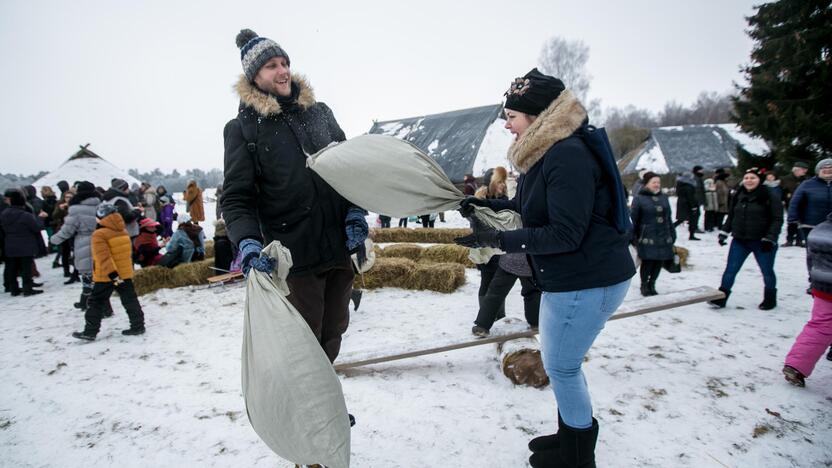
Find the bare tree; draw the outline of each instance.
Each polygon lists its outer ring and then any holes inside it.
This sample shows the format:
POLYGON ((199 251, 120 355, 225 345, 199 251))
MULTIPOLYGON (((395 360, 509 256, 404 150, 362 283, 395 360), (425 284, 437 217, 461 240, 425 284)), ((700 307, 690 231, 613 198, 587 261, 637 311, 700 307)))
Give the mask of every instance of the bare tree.
POLYGON ((601 99, 589 99, 588 94, 592 77, 586 70, 586 64, 589 58, 589 48, 582 40, 567 40, 561 37, 555 36, 544 42, 538 61, 538 67, 541 72, 561 79, 567 88, 572 91, 586 108, 591 122, 601 121, 601 99))

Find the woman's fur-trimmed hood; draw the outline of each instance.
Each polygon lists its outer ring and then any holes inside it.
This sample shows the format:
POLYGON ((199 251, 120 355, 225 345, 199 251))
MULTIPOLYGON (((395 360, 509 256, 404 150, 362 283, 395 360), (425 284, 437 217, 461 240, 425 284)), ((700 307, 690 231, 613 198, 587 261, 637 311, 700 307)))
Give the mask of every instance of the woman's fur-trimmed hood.
POLYGON ((571 136, 583 123, 587 117, 586 111, 581 103, 569 90, 565 90, 549 105, 527 129, 525 133, 510 146, 508 153, 509 160, 521 173, 525 173, 540 160, 552 145, 571 136))
MULTIPOLYGON (((278 114, 282 112, 281 106, 275 97, 257 88, 255 84, 249 81, 242 73, 234 87, 243 105, 253 108, 259 115, 264 117, 278 114)), ((295 73, 291 73, 291 79, 292 83, 299 87, 299 92, 297 100, 299 106, 304 110, 315 104, 315 100, 314 91, 305 76, 295 73)))

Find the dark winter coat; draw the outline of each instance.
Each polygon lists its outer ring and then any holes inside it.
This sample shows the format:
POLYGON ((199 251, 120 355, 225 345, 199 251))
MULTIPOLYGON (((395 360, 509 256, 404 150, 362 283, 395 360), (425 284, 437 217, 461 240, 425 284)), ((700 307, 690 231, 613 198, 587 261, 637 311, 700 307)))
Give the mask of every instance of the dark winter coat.
POLYGON ((730 196, 731 191, 727 183, 723 177, 718 177, 715 181, 715 186, 717 197, 717 213, 723 213, 727 215, 730 196))
POLYGON ((781 202, 778 196, 761 183, 757 188, 749 192, 744 186, 740 185, 731 199, 729 213, 722 230, 732 234, 734 238, 742 240, 760 240, 764 238, 776 243, 783 223, 783 212, 781 202))
POLYGON ((807 179, 805 175, 799 178, 794 175, 795 174, 789 174, 781 178, 781 187, 783 191, 783 201, 787 209, 792 198, 795 192, 799 185, 807 179))
POLYGON ((704 175, 694 174, 695 188, 695 195, 696 201, 698 206, 702 206, 706 203, 705 196, 704 175))
POLYGON ((312 89, 301 75, 292 74, 293 102, 279 102, 275 97, 260 90, 243 76, 235 87, 241 99, 238 116, 227 124, 224 130, 224 179, 222 209, 230 239, 236 244, 247 238, 262 240, 265 246, 273 240, 278 240, 291 251, 293 263, 290 275, 320 272, 337 265, 349 268, 350 263, 346 245, 345 220, 350 204, 317 175, 306 166, 307 154, 313 154, 331 143, 345 140, 345 136, 328 106, 315 100, 312 89))
POLYGON ((637 243, 638 256, 643 260, 668 260, 673 258, 674 253, 673 248, 676 238, 676 232, 673 226, 668 196, 662 193, 655 194, 644 188, 633 200, 631 208, 631 217, 634 228, 634 238, 637 243))
POLYGON ((70 204, 68 214, 61 229, 50 238, 50 243, 57 245, 74 238, 74 265, 80 274, 92 274, 93 264, 91 246, 91 237, 97 226, 96 209, 101 200, 96 197, 84 199, 78 203, 70 204))
POLYGON ((43 220, 43 227, 53 227, 53 214, 57 205, 58 200, 56 196, 52 195, 44 198, 43 201, 42 209, 47 215, 43 220))
POLYGON ((134 237, 139 234, 138 218, 140 214, 139 210, 135 208, 128 197, 122 192, 112 188, 104 193, 102 201, 108 203, 112 204, 116 207, 124 222, 129 236, 134 237))
POLYGON ((824 221, 829 214, 832 213, 832 181, 828 182, 818 177, 813 177, 799 185, 792 197, 788 210, 788 223, 798 223, 802 226, 808 227, 812 227, 824 221))
POLYGON ((827 293, 832 293, 832 212, 826 220, 815 227, 809 234, 807 243, 811 267, 810 273, 811 287, 820 291, 827 293))
POLYGON ((521 214, 524 228, 502 233, 502 245, 507 253, 528 253, 535 283, 544 291, 553 292, 570 291, 609 286, 625 281, 634 275, 635 268, 628 249, 629 233, 619 233, 611 221, 613 214, 612 182, 604 174, 598 161, 580 135, 586 124, 586 111, 570 91, 563 91, 509 149, 509 160, 523 174, 518 181, 515 199, 508 201, 490 200, 489 204, 498 209, 511 209, 521 214))
POLYGON ((39 220, 22 206, 11 206, 0 212, 0 227, 2 227, 4 242, 4 256, 8 258, 35 257, 39 254, 42 241, 40 236, 41 224, 39 220))
POLYGON ((698 212, 699 206, 696 193, 696 182, 690 173, 684 173, 677 178, 676 189, 677 200, 676 217, 676 221, 687 221, 691 219, 693 214, 698 212))

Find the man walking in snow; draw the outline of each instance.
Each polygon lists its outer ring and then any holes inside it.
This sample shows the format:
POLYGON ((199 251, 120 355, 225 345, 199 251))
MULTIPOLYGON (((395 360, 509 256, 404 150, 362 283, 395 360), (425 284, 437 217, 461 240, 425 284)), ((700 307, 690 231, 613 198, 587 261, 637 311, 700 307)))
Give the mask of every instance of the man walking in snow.
POLYGON ((349 323, 348 307, 354 275, 350 261, 350 254, 363 248, 368 231, 364 210, 349 203, 315 173, 306 167, 306 155, 313 154, 333 142, 345 140, 345 136, 327 105, 316 101, 312 88, 304 77, 291 71, 289 55, 276 43, 245 28, 235 39, 241 51, 243 73, 235 87, 240 97, 239 113, 224 128, 224 177, 222 207, 229 238, 239 246, 243 271, 247 276, 251 268, 270 273, 276 266, 276 260, 261 253, 264 244, 277 240, 290 250, 293 263, 287 281, 291 293, 287 298, 305 319, 330 360, 334 361, 340 350, 341 338, 349 323))

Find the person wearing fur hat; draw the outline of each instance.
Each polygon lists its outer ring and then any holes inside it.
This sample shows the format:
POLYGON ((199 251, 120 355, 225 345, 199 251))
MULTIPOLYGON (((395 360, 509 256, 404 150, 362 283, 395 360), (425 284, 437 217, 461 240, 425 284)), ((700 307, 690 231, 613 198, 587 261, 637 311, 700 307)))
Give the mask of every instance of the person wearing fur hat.
MULTIPOLYGON (((807 180, 800 184, 794 192, 789 205, 787 223, 797 225, 800 241, 798 245, 802 246, 813 228, 825 220, 832 211, 832 158, 826 158, 817 163, 815 167, 815 177, 807 180)), ((807 251, 807 270, 811 272, 811 257, 807 251)))
POLYGON ((661 192, 661 181, 660 176, 652 172, 646 172, 642 179, 642 188, 640 192, 634 195, 630 211, 633 224, 633 234, 640 260, 641 294, 645 296, 657 295, 655 284, 665 261, 671 260, 675 254, 673 249, 676 238, 676 234, 671 217, 670 206, 668 196, 661 192))
POLYGON ((558 410, 558 433, 535 438, 529 444, 532 454, 529 460, 532 467, 555 466, 595 466, 594 452, 599 429, 598 422, 593 416, 589 393, 581 368, 585 355, 611 315, 624 300, 635 268, 628 246, 632 227, 627 211, 625 191, 612 152, 601 131, 589 126, 585 108, 560 80, 534 70, 515 80, 505 94, 506 128, 517 138, 509 150, 509 160, 521 173, 514 198, 510 200, 466 198, 461 205, 462 215, 471 216, 474 205, 485 206, 493 210, 510 209, 522 214, 523 229, 500 232, 486 226, 474 216, 470 218, 473 234, 455 239, 458 244, 472 248, 492 247, 511 253, 524 253, 529 260, 534 281, 542 291, 539 315, 539 327, 544 368, 552 383, 558 410))
POLYGON ((746 170, 740 185, 731 199, 728 217, 718 236, 718 242, 722 246, 726 245, 729 235, 733 237, 729 250, 726 265, 719 289, 726 297, 709 302, 716 307, 724 308, 731 293, 737 275, 748 256, 753 254, 761 271, 764 282, 764 298, 757 308, 764 310, 774 309, 777 304, 776 276, 774 270, 774 265, 778 244, 778 238, 783 221, 782 203, 777 193, 770 190, 763 184, 763 175, 757 167, 746 170))
POLYGON ((261 254, 263 245, 278 240, 291 251, 293 263, 287 281, 291 293, 287 298, 305 319, 330 360, 335 361, 341 346, 341 338, 349 323, 348 307, 354 275, 349 255, 362 249, 369 230, 364 210, 349 203, 306 165, 307 157, 332 143, 345 140, 345 135, 328 106, 316 100, 312 87, 304 76, 292 70, 289 55, 277 42, 245 29, 238 34, 236 42, 240 50, 243 72, 235 87, 241 101, 237 115, 224 128, 224 178, 222 208, 230 240, 237 244, 243 258, 242 269, 247 276, 252 268, 265 272, 273 271, 277 261, 261 254))
POLYGON ((7 189, 4 194, 5 201, 9 206, 0 213, 0 229, 4 243, 3 248, 5 261, 4 276, 4 283, 6 292, 10 292, 12 296, 18 296, 22 293, 25 297, 42 293, 44 291, 34 289, 32 265, 39 252, 39 243, 43 242, 40 234, 41 222, 26 208, 26 199, 23 193, 17 189, 7 189), (17 279, 18 275, 22 277, 22 291, 17 279))
POLYGON ((145 333, 144 315, 132 282, 133 268, 131 242, 123 219, 114 204, 100 203, 96 210, 97 227, 91 237, 91 245, 93 260, 93 278, 94 284, 85 315, 85 326, 82 332, 73 332, 72 336, 80 340, 91 341, 95 340, 100 328, 102 318, 106 313, 110 297, 115 289, 118 293, 122 304, 129 318, 130 328, 121 331, 122 335, 140 335, 145 333))
POLYGON ((86 311, 88 299, 93 290, 93 263, 91 245, 91 237, 97 226, 96 209, 101 202, 93 184, 84 180, 76 184, 76 194, 68 201, 67 215, 60 230, 50 238, 50 243, 54 245, 68 245, 71 239, 73 243, 74 253, 74 263, 76 270, 80 275, 82 290, 79 302, 75 303, 75 307, 86 311))

